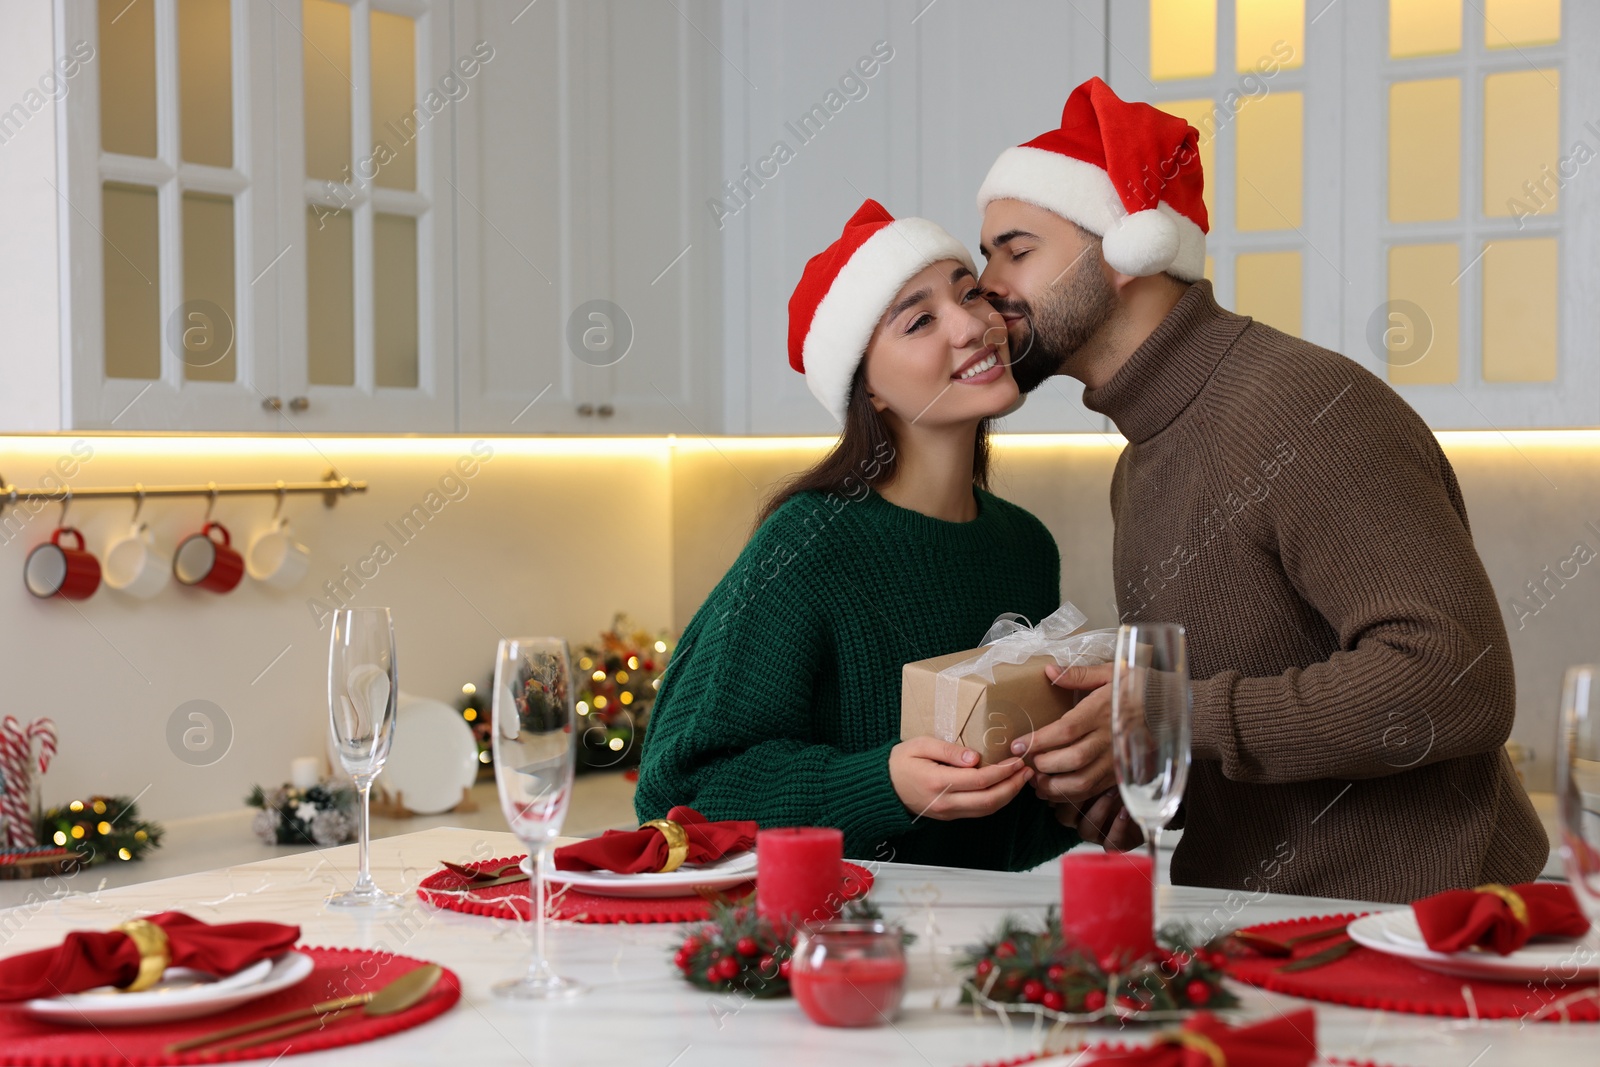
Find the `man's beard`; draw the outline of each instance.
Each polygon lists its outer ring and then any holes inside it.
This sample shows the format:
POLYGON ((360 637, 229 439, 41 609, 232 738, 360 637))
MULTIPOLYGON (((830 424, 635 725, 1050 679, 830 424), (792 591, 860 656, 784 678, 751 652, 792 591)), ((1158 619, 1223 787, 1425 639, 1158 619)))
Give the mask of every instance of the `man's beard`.
POLYGON ((1023 315, 1030 330, 1012 358, 1012 373, 1021 393, 1026 394, 1035 390, 1049 378, 1064 371, 1068 362, 1110 318, 1116 310, 1116 292, 1095 261, 1086 256, 1063 282, 1050 288, 1034 306, 1019 300, 1004 301, 990 299, 999 312, 1023 315))

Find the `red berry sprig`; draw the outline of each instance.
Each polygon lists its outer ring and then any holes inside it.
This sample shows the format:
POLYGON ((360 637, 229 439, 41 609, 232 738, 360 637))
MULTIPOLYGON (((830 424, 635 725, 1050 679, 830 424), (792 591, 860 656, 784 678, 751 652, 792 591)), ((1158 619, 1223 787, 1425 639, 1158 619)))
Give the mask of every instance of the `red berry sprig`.
POLYGON ((737 992, 760 998, 778 997, 788 994, 789 959, 793 949, 792 940, 778 934, 771 924, 758 917, 749 902, 715 904, 711 920, 686 937, 673 953, 673 963, 687 981, 701 989, 714 992, 737 992))

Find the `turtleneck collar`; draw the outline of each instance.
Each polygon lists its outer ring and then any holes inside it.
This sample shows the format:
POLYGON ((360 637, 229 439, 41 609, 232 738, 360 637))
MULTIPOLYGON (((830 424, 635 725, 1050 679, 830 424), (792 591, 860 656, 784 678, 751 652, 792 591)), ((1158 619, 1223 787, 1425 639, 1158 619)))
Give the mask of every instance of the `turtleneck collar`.
POLYGON ((1224 310, 1215 303, 1211 282, 1203 280, 1192 283, 1170 312, 1105 385, 1083 392, 1084 405, 1111 418, 1123 435, 1134 444, 1146 441, 1164 429, 1190 405, 1251 319, 1224 310))

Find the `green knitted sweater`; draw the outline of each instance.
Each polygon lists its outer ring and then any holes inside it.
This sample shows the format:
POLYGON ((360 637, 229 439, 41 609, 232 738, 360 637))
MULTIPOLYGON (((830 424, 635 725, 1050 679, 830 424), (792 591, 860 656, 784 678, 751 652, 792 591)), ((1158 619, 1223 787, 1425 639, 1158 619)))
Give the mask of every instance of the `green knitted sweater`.
POLYGON ((635 805, 640 820, 664 817, 672 805, 689 804, 711 819, 754 819, 762 826, 821 825, 843 830, 846 856, 871 860, 1012 870, 1028 869, 1056 856, 1079 841, 1028 788, 1000 811, 983 818, 946 821, 914 817, 894 792, 888 769, 889 752, 898 741, 902 664, 976 646, 997 615, 1014 610, 1036 622, 1059 606, 1059 552, 1049 532, 1033 514, 978 489, 979 516, 968 523, 938 520, 890 503, 873 490, 856 497, 805 491, 786 502, 762 525, 686 627, 662 682, 646 733, 635 805))

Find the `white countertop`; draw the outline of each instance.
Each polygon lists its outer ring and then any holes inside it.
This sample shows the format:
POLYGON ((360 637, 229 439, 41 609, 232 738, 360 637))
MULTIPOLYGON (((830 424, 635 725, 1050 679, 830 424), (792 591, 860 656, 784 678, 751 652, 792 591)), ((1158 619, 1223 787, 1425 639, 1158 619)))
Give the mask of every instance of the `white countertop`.
MULTIPOLYGON (((1008 911, 1035 917, 1060 896, 1055 863, 1021 875, 884 863, 877 870, 873 900, 916 935, 906 1010, 892 1027, 842 1031, 812 1025, 790 999, 763 1002, 697 991, 679 978, 668 958, 684 933, 683 926, 552 924, 548 941, 557 969, 594 987, 586 997, 557 1005, 500 1001, 488 987, 526 967, 528 942, 524 925, 434 910, 414 900, 405 910, 365 919, 326 910, 321 898, 353 877, 355 846, 310 851, 115 889, 36 879, 24 904, 0 912, 0 954, 55 944, 71 928, 106 928, 135 915, 177 907, 210 922, 256 919, 299 923, 306 944, 377 948, 441 962, 461 976, 462 1002, 445 1016, 400 1035, 338 1051, 294 1057, 297 1064, 424 1064, 471 1061, 474 1067, 631 1063, 655 1067, 837 1062, 952 1067, 1014 1058, 1039 1049, 1037 1033, 954 1005, 953 956, 991 931, 1008 911)), ((1251 1019, 1314 1005, 1324 1055, 1422 1067, 1593 1066, 1600 1057, 1600 1025, 1478 1023, 1356 1010, 1308 1002, 1238 986, 1245 1012, 1251 1019)), ((390 890, 411 889, 444 859, 462 861, 523 852, 511 834, 437 827, 373 842, 373 869, 379 883, 390 890)), ((1271 895, 1240 910, 1229 925, 1364 909, 1359 903, 1271 895)), ((1231 914, 1227 892, 1167 886, 1162 919, 1231 914)), ((1091 1038, 1137 1039, 1137 1034, 1091 1031, 1091 1038)))

